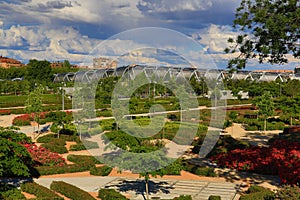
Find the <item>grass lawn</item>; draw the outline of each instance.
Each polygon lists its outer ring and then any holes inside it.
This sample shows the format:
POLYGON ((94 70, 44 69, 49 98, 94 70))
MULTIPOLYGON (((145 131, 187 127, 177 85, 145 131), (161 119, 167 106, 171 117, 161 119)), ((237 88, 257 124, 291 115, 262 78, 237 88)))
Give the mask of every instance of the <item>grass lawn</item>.
MULTIPOLYGON (((24 106, 27 98, 27 95, 18 95, 20 96, 14 95, 11 95, 7 96, 0 96, 0 108, 11 107, 24 106)), ((60 105, 61 103, 61 95, 53 94, 44 94, 43 97, 43 104, 53 104, 60 105)), ((65 104, 69 104, 72 102, 66 98, 65 99, 65 104)))

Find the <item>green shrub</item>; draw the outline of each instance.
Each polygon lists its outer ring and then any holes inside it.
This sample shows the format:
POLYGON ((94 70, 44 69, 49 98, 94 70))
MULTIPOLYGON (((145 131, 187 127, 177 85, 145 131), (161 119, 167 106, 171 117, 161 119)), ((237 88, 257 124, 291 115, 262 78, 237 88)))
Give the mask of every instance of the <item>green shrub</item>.
POLYGON ((39 199, 48 200, 63 200, 65 199, 59 196, 53 191, 49 189, 34 182, 29 183, 29 182, 21 185, 21 190, 28 193, 33 194, 39 199))
POLYGON ((53 181, 50 186, 51 189, 57 192, 62 194, 67 197, 72 199, 73 200, 94 200, 94 199, 89 193, 84 191, 77 187, 70 184, 66 183, 62 181, 53 181))
POLYGON ((279 199, 286 200, 293 199, 297 199, 299 200, 300 198, 300 190, 299 186, 293 185, 295 186, 286 185, 284 186, 277 191, 277 196, 279 199))
POLYGON ((114 130, 116 129, 115 124, 115 120, 113 119, 108 119, 106 120, 102 120, 99 122, 100 126, 103 131, 109 131, 114 130))
POLYGON ((189 195, 181 195, 178 197, 176 197, 172 200, 192 200, 192 197, 189 195))
POLYGON ((51 134, 43 136, 42 136, 37 139, 37 142, 40 143, 47 143, 51 142, 54 138, 57 138, 57 134, 51 134))
POLYGON ((40 146, 42 146, 48 149, 53 152, 59 153, 60 154, 67 153, 68 151, 65 146, 55 145, 56 144, 51 142, 49 143, 45 143, 40 146))
POLYGON ((210 195, 208 200, 221 200, 221 197, 220 196, 210 195))
POLYGON ((98 192, 98 197, 102 199, 103 200, 127 200, 127 198, 118 192, 113 189, 100 189, 98 192))
POLYGON ((79 151, 89 149, 94 149, 99 148, 98 144, 97 142, 89 141, 83 141, 85 142, 73 145, 70 146, 70 151, 79 151))
POLYGON ((90 173, 91 175, 100 176, 105 176, 109 175, 112 170, 112 168, 108 166, 95 167, 95 166, 91 168, 90 169, 90 173))
POLYGON ((11 185, 1 182, 0 183, 0 199, 7 200, 26 200, 25 196, 21 193, 22 192, 15 187, 16 186, 11 185))
POLYGON ((184 169, 187 171, 200 176, 213 177, 217 176, 216 175, 213 168, 205 167, 200 167, 187 163, 185 163, 184 169))
POLYGON ((260 186, 254 185, 252 185, 247 191, 248 194, 244 195, 240 197, 240 200, 274 200, 275 198, 275 194, 271 191, 260 186))
POLYGON ((81 155, 69 155, 67 156, 67 160, 68 160, 77 164, 85 164, 89 163, 93 165, 98 164, 102 164, 97 158, 93 156, 81 155))
POLYGON ((42 166, 36 167, 36 169, 39 173, 41 175, 47 175, 58 174, 71 173, 87 171, 93 166, 89 163, 85 164, 76 164, 66 165, 61 167, 55 166, 42 166))
POLYGON ((264 188, 264 187, 256 185, 251 185, 247 191, 247 193, 250 193, 261 192, 268 190, 264 188))

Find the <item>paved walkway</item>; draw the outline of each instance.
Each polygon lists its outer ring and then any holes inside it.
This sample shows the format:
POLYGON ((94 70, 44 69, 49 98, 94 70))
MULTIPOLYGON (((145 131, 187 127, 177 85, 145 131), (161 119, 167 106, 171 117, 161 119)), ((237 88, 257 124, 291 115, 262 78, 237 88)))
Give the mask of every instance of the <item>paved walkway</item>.
MULTIPOLYGON (((171 199, 178 196, 183 195, 192 195, 194 200, 207 200, 210 195, 217 195, 221 196, 222 200, 230 200, 234 199, 237 192, 239 188, 237 184, 225 182, 216 182, 206 181, 188 180, 156 179, 151 179, 149 182, 149 191, 150 197, 159 197, 162 199, 171 199)), ((37 183, 49 188, 52 181, 64 181, 71 184, 76 186, 88 192, 97 192, 101 188, 112 188, 117 190, 124 194, 130 195, 130 199, 135 200, 145 200, 145 184, 143 179, 124 178, 118 177, 81 177, 65 178, 40 178, 35 180, 37 183)))

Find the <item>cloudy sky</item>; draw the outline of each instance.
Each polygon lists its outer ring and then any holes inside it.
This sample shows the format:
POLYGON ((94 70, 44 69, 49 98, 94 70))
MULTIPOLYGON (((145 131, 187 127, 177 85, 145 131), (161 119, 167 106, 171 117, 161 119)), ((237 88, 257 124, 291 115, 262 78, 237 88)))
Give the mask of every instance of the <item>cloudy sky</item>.
MULTIPOLYGON (((234 37, 238 33, 231 27, 234 17, 234 13, 241 0, 126 0, 71 0, 67 1, 61 0, 0 0, 0 55, 18 59, 25 63, 30 59, 45 59, 51 61, 57 61, 68 60, 72 63, 79 64, 90 58, 89 55, 96 56, 120 56, 122 52, 124 60, 128 58, 141 63, 157 63, 166 64, 165 60, 177 60, 173 56, 183 48, 189 48, 189 58, 196 62, 199 55, 199 49, 192 51, 193 47, 187 47, 185 42, 178 42, 176 35, 168 37, 158 32, 145 31, 140 33, 148 36, 148 43, 134 39, 137 33, 131 29, 147 27, 154 27, 163 28, 181 33, 186 37, 195 40, 201 47, 217 64, 218 68, 225 68, 228 56, 222 53, 227 44, 226 42, 229 37, 234 37), (150 55, 149 46, 160 39, 166 41, 167 48, 150 55), (166 49, 171 49, 173 53, 169 54, 170 59, 166 59, 166 49), (102 51, 95 51, 100 44, 102 51), (103 46, 103 41, 111 41, 103 46), (127 31, 125 35, 131 35, 124 37, 123 31, 127 31), (121 33, 121 37, 115 36, 121 33), (142 50, 146 47, 147 51, 142 50)), ((249 65, 249 69, 271 67, 267 65, 258 65, 254 62, 249 65)), ((292 68, 298 63, 292 62, 284 68, 292 68)), ((283 66, 272 66, 278 68, 283 66)))

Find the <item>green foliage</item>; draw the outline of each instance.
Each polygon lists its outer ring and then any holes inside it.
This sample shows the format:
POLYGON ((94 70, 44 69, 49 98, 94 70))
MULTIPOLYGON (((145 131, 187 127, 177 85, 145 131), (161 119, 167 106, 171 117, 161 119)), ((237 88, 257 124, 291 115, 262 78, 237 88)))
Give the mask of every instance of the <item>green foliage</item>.
POLYGON ((1 182, 0 183, 0 199, 7 200, 26 200, 25 196, 21 193, 22 192, 15 187, 16 186, 11 185, 1 182))
MULTIPOLYGON (((208 157, 209 157, 220 154, 220 153, 224 153, 229 152, 235 149, 244 149, 250 147, 250 144, 246 142, 237 140, 233 138, 230 136, 224 136, 220 138, 219 139, 213 149, 207 156, 208 157)), ((199 146, 198 148, 196 148, 197 146, 196 145, 192 151, 196 153, 197 153, 197 149, 198 151, 200 150, 199 146)))
POLYGON ((173 198, 173 200, 192 200, 192 199, 191 195, 181 195, 178 197, 173 198))
POLYGON ((49 200, 63 200, 65 199, 57 195, 54 191, 50 190, 49 189, 34 182, 26 182, 28 183, 23 183, 21 186, 21 190, 28 193, 35 195, 38 199, 49 200))
POLYGON ((41 146, 46 148, 50 150, 51 152, 55 152, 61 154, 67 153, 68 151, 65 146, 62 146, 60 142, 52 142, 48 143, 45 143, 41 145, 41 146))
POLYGON ((12 129, 1 128, 0 131, 0 176, 5 177, 3 176, 10 177, 31 177, 33 172, 32 169, 33 161, 31 157, 26 148, 18 143, 26 143, 31 141, 26 135, 22 133, 18 133, 12 129))
POLYGON ((99 122, 100 126, 103 131, 109 131, 116 130, 115 120, 113 119, 105 119, 107 120, 102 120, 99 122))
POLYGON ((220 196, 210 195, 208 200, 221 200, 221 197, 220 196))
POLYGON ((264 188, 260 186, 254 185, 253 185, 248 189, 247 193, 249 193, 240 197, 240 200, 274 200, 275 198, 275 194, 269 190, 264 188))
POLYGON ((86 163, 88 164, 79 163, 81 164, 76 164, 68 165, 60 167, 58 166, 42 166, 36 167, 36 169, 40 175, 47 175, 60 174, 71 173, 87 171, 93 166, 91 163, 86 163))
POLYGON ((72 151, 79 151, 89 149, 95 149, 99 148, 99 147, 97 142, 89 141, 85 140, 87 141, 82 142, 84 143, 81 142, 77 144, 73 145, 71 145, 69 150, 72 151))
POLYGON ((66 183, 62 181, 53 181, 50 186, 51 189, 62 194, 67 197, 72 199, 73 200, 94 200, 94 199, 89 193, 84 191, 77 187, 70 184, 66 183))
POLYGON ((187 162, 185 162, 184 164, 183 162, 184 168, 183 168, 184 170, 197 175, 202 176, 211 177, 215 177, 216 175, 213 168, 205 167, 201 167, 191 164, 187 162))
POLYGON ((100 167, 94 167, 90 168, 90 173, 91 175, 100 176, 105 176, 109 175, 112 170, 112 168, 108 166, 102 166, 100 167))
POLYGON ((299 186, 295 185, 291 186, 292 185, 285 185, 277 191, 277 194, 276 194, 279 199, 285 200, 296 199, 300 199, 300 190, 299 186))
POLYGON ((73 155, 71 154, 67 156, 67 158, 68 160, 77 164, 84 164, 89 165, 102 164, 97 157, 84 155, 73 155))
POLYGON ((126 197, 122 195, 118 192, 113 189, 100 189, 98 192, 98 197, 102 199, 103 200, 127 200, 127 198, 126 197))
POLYGON ((282 64, 288 62, 285 54, 292 53, 295 58, 299 58, 299 46, 297 46, 299 41, 299 29, 300 25, 299 18, 299 5, 297 0, 288 0, 284 1, 278 0, 273 1, 263 0, 242 0, 236 11, 236 17, 234 21, 234 28, 238 28, 243 34, 238 35, 236 39, 229 38, 228 41, 231 45, 230 47, 225 49, 225 53, 231 53, 240 52, 239 56, 229 61, 229 67, 232 68, 234 67, 239 69, 244 68, 248 59, 254 58, 258 58, 260 64, 264 62, 282 64), (250 37, 247 33, 251 33, 254 37, 250 37))
POLYGON ((46 61, 47 60, 41 61, 40 61, 33 59, 35 60, 30 60, 28 64, 27 65, 28 69, 28 73, 26 77, 26 79, 41 83, 42 82, 48 82, 52 81, 51 67, 50 62, 46 61))

